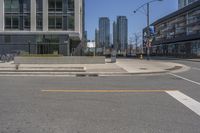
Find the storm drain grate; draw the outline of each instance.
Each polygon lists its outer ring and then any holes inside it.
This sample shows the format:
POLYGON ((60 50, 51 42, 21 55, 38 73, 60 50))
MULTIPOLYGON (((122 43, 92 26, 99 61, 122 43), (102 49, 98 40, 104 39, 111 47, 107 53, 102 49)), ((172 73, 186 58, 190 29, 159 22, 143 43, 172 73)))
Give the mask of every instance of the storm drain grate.
POLYGON ((141 70, 147 70, 147 68, 138 68, 141 70))
POLYGON ((76 77, 98 77, 100 75, 96 74, 76 74, 76 77))

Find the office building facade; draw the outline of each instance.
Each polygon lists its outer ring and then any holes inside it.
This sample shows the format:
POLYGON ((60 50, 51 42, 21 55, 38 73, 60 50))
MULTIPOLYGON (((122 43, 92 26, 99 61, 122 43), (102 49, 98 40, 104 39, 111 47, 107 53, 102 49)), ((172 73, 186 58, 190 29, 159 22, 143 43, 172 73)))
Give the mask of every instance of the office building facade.
MULTIPOLYGON (((165 17, 160 19, 152 24, 153 28, 154 26, 155 33, 151 49, 151 53, 155 55, 178 56, 185 57, 195 57, 200 56, 200 1, 196 1, 189 5, 165 17)), ((146 35, 146 29, 144 29, 143 32, 144 37, 143 38, 145 41, 146 35)))
POLYGON ((0 0, 0 53, 9 53, 13 51, 22 51, 26 52, 30 54, 51 54, 56 53, 64 55, 70 55, 79 45, 81 43, 84 30, 84 0, 0 0))
POLYGON ((106 49, 110 48, 110 21, 108 17, 102 17, 100 18, 99 19, 99 43, 98 47, 101 48, 106 49))

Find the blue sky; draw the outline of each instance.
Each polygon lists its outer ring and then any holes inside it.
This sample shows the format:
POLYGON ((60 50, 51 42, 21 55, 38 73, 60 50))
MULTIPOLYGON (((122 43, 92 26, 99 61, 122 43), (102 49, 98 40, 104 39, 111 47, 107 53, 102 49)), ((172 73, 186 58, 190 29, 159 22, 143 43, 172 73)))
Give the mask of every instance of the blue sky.
MULTIPOLYGON (((88 33, 88 39, 93 40, 94 40, 95 34, 95 28, 98 28, 98 21, 99 17, 105 16, 110 18, 111 23, 111 25, 114 20, 116 20, 116 16, 123 15, 127 16, 129 23, 129 36, 130 36, 134 33, 141 32, 144 26, 145 28, 146 24, 146 18, 142 13, 138 12, 136 15, 131 12, 141 5, 150 0, 85 0, 86 8, 86 19, 86 29, 88 33)), ((150 7, 151 13, 150 12, 151 19, 150 17, 151 22, 152 22, 172 12, 177 10, 178 6, 178 0, 165 0, 162 2, 156 2, 151 4, 151 9, 150 7)), ((112 28, 111 31, 112 33, 112 28)))

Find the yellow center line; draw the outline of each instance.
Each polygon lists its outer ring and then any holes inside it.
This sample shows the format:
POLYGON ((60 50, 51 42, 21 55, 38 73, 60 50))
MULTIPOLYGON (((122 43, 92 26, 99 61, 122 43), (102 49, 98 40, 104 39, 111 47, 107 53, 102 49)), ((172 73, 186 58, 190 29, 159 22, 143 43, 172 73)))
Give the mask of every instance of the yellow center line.
POLYGON ((40 90, 43 92, 56 92, 71 93, 148 93, 159 92, 174 91, 178 91, 176 90, 40 90))

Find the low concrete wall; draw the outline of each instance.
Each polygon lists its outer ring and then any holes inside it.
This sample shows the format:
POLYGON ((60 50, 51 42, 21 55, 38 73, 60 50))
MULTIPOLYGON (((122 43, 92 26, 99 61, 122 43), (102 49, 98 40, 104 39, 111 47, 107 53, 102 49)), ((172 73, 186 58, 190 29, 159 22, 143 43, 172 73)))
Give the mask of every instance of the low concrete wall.
POLYGON ((94 57, 78 56, 66 56, 64 57, 15 57, 14 59, 14 63, 17 64, 105 64, 105 57, 94 57))

